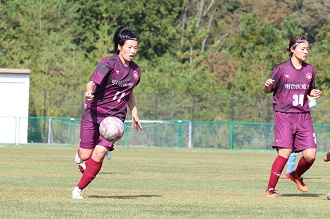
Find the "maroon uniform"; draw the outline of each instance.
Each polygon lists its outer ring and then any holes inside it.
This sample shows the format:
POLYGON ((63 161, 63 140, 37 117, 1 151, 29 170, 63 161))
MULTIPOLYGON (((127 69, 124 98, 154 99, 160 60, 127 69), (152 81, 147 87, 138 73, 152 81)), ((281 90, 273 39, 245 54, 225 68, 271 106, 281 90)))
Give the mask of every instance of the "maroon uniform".
POLYGON ((97 67, 92 76, 90 80, 97 84, 96 88, 93 92, 94 98, 92 102, 86 101, 87 105, 85 111, 83 115, 83 119, 99 124, 105 117, 111 116, 115 116, 124 121, 126 117, 127 105, 129 100, 129 96, 135 86, 139 83, 140 79, 140 70, 139 66, 133 62, 130 62, 130 66, 126 66, 123 64, 118 56, 111 56, 102 60, 97 67))
POLYGON ((313 88, 315 90, 315 70, 313 66, 303 62, 301 69, 295 69, 290 59, 274 67, 270 78, 274 80, 274 83, 271 88, 273 93, 273 107, 275 115, 274 146, 279 146, 287 148, 292 148, 292 144, 294 147, 294 151, 299 151, 310 148, 316 148, 316 141, 310 114, 310 109, 308 105, 307 96, 313 88))
POLYGON ((99 63, 90 80, 96 84, 95 88, 93 92, 94 98, 92 101, 86 101, 86 107, 82 117, 80 136, 80 148, 91 149, 96 145, 101 145, 107 147, 113 147, 113 143, 105 140, 101 137, 98 131, 99 125, 103 119, 109 116, 116 116, 124 122, 126 117, 128 101, 129 101, 129 96, 133 89, 140 81, 140 67, 131 60, 129 67, 123 64, 118 56, 111 56, 106 58, 105 58, 99 63))
POLYGON ((278 65, 274 68, 270 77, 271 79, 275 80, 275 81, 272 87, 273 95, 273 107, 275 112, 300 113, 307 112, 311 111, 308 105, 307 96, 312 89, 315 89, 315 70, 313 66, 308 64, 304 62, 302 64, 302 68, 298 70, 294 68, 291 62, 291 59, 278 65))

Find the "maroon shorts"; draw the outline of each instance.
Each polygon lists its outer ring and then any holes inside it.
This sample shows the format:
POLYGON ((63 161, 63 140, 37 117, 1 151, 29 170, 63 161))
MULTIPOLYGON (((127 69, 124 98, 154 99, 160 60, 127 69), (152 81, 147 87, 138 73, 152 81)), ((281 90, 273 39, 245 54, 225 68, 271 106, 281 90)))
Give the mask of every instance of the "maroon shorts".
POLYGON ((291 113, 275 112, 274 119, 275 124, 274 129, 274 142, 273 147, 278 147, 289 148, 296 152, 302 151, 306 149, 317 148, 316 139, 312 123, 312 119, 310 113, 291 113))
POLYGON ((99 124, 88 121, 88 120, 83 119, 81 120, 80 133, 80 148, 89 149, 94 149, 96 145, 100 145, 110 149, 108 150, 113 150, 114 144, 115 143, 104 140, 100 135, 99 130, 99 124))

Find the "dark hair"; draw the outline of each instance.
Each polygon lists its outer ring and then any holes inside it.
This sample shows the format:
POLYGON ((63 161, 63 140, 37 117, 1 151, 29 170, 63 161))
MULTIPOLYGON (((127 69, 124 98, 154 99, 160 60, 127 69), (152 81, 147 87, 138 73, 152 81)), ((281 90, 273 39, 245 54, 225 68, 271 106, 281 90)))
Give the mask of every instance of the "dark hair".
POLYGON ((291 51, 291 47, 293 49, 295 49, 297 45, 301 43, 305 43, 308 42, 306 38, 302 36, 298 36, 300 35, 296 36, 295 36, 292 38, 291 39, 289 43, 289 48, 288 46, 287 51, 289 51, 290 52, 289 56, 291 56, 294 54, 291 51))
POLYGON ((116 54, 119 54, 118 45, 124 46, 126 40, 134 40, 138 41, 138 35, 131 31, 129 28, 125 27, 119 27, 114 34, 113 40, 114 44, 114 50, 116 54))

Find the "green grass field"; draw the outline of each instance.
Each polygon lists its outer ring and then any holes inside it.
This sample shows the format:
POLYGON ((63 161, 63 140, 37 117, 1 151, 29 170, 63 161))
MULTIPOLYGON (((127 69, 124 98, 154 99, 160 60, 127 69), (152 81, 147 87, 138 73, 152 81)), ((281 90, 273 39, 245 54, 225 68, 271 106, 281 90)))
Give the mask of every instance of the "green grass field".
POLYGON ((293 182, 284 179, 283 173, 277 187, 280 196, 274 199, 265 198, 263 194, 268 181, 270 167, 276 155, 275 151, 242 151, 191 149, 148 148, 126 148, 118 147, 113 153, 112 161, 105 161, 102 169, 97 177, 83 192, 84 200, 72 200, 71 191, 79 180, 81 175, 73 161, 77 147, 35 146, 12 146, 0 147, 0 210, 1 218, 121 218, 129 219, 134 218, 140 219, 153 218, 159 219, 164 218, 273 218, 327 218, 330 213, 330 201, 326 200, 326 195, 330 190, 330 163, 323 162, 324 153, 318 153, 316 163, 305 175, 305 181, 309 188, 309 192, 304 194, 299 191, 293 182))

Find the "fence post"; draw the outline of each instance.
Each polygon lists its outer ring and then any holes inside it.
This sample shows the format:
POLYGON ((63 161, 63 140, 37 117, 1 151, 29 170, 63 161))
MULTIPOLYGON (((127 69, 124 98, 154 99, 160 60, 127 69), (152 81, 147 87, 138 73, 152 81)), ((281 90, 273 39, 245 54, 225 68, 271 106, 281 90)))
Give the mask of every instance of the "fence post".
POLYGON ((74 142, 74 138, 75 136, 73 132, 74 132, 74 128, 75 120, 74 118, 70 118, 70 122, 71 120, 70 124, 70 128, 69 141, 69 145, 72 145, 72 138, 74 142))
POLYGON ((51 122, 52 118, 50 116, 48 119, 48 144, 52 143, 51 142, 51 135, 52 123, 51 125, 52 121, 51 122))
POLYGON ((234 135, 234 122, 230 122, 230 149, 231 149, 235 148, 233 147, 234 135))
POLYGON ((189 134, 188 143, 188 148, 193 148, 194 147, 193 144, 193 134, 192 121, 189 121, 189 132, 188 136, 189 134))
POLYGON ((182 137, 183 139, 182 130, 182 120, 178 120, 178 147, 182 148, 183 146, 183 141, 182 137))

